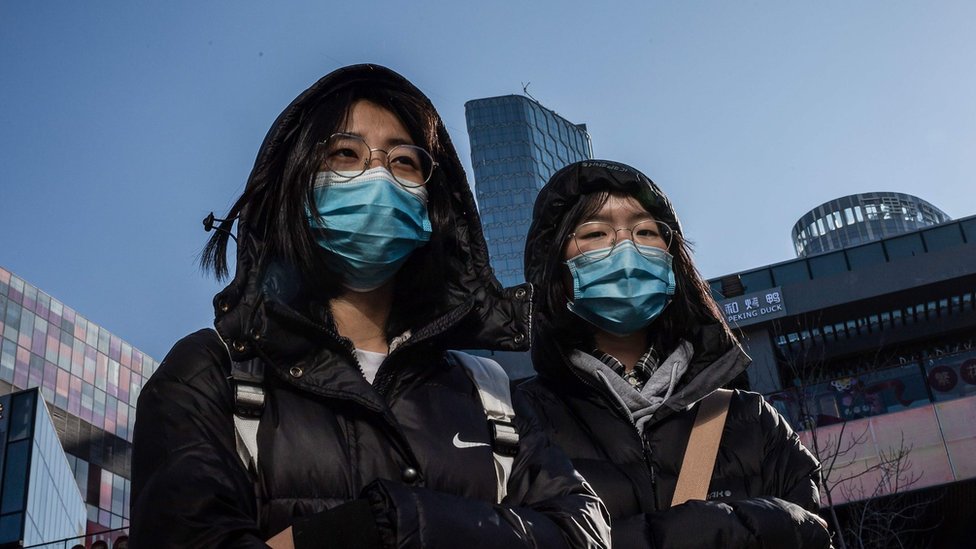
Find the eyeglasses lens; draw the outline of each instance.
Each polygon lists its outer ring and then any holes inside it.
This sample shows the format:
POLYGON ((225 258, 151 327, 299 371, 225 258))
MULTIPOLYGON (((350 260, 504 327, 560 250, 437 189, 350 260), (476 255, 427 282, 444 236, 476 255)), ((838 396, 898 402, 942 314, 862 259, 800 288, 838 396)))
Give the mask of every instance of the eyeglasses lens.
POLYGON ((669 226, 665 223, 652 220, 647 220, 639 223, 630 229, 614 229, 610 224, 599 222, 589 222, 579 225, 573 235, 578 251, 585 256, 600 259, 607 257, 618 240, 617 232, 630 232, 635 244, 668 250, 671 242, 671 231, 669 226))
POLYGON ((409 186, 421 186, 429 180, 433 169, 433 160, 427 151, 419 147, 411 145, 399 145, 390 150, 388 156, 388 165, 391 172, 400 183, 409 186))
POLYGON ((345 134, 334 134, 324 144, 323 150, 325 167, 339 175, 350 178, 361 175, 369 166, 373 153, 385 153, 385 166, 400 184, 410 187, 423 186, 431 177, 434 166, 434 161, 428 152, 420 147, 409 145, 398 145, 387 151, 376 149, 371 150, 365 141, 357 136, 345 134))
POLYGON ((337 134, 330 137, 326 142, 324 147, 325 163, 328 169, 341 175, 352 177, 364 172, 370 156, 369 148, 363 140, 352 136, 337 134))

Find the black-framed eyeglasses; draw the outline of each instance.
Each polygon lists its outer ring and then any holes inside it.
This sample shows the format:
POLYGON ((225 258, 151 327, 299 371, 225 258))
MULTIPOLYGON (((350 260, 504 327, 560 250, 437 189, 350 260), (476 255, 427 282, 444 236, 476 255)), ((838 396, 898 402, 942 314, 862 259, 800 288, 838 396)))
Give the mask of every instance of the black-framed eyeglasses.
POLYGON ((673 232, 670 226, 666 223, 654 220, 643 220, 630 228, 624 227, 616 228, 606 222, 588 222, 580 224, 570 236, 579 253, 587 257, 599 260, 608 256, 617 242, 617 234, 621 231, 627 231, 631 232, 631 238, 643 255, 643 250, 638 246, 648 246, 668 250, 672 241, 673 232))
POLYGON ((371 148, 361 136, 344 133, 335 133, 318 145, 324 167, 341 177, 351 179, 360 175, 368 169, 374 152, 379 151, 386 155, 385 166, 399 183, 407 187, 422 187, 429 181, 437 164, 427 150, 414 145, 400 144, 388 150, 371 148))

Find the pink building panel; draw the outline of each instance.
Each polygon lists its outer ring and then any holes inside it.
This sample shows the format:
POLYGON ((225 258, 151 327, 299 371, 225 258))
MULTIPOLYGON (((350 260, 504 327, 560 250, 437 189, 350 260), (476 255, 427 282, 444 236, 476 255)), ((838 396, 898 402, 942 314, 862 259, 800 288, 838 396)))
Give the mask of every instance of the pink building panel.
MULTIPOLYGON (((832 490, 833 504, 839 504, 884 494, 894 488, 899 490, 924 488, 976 477, 976 397, 968 397, 888 414, 817 428, 819 455, 825 468, 836 448, 853 448, 837 459, 827 481, 832 490), (902 478, 918 478, 911 486, 887 484, 880 470, 870 471, 871 467, 878 464, 882 456, 896 451, 902 444, 911 449, 906 461, 909 467, 902 478)), ((806 431, 798 433, 804 444, 813 451, 812 432, 806 431)), ((826 505, 826 494, 821 494, 826 505)))

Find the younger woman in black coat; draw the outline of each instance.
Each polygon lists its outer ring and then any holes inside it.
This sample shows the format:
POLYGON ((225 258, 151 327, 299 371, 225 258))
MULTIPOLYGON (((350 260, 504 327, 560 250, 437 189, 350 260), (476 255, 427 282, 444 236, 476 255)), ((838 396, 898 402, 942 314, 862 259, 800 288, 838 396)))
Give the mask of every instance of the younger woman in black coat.
POLYGON ((667 197, 650 179, 630 166, 608 161, 582 161, 562 169, 554 175, 538 195, 525 252, 526 279, 538 288, 534 323, 533 360, 538 376, 519 387, 534 405, 553 441, 562 447, 610 509, 613 547, 802 547, 817 548, 831 545, 825 522, 817 516, 819 465, 780 415, 755 392, 733 392, 706 499, 670 506, 698 407, 697 403, 741 373, 750 362, 722 319, 707 287, 694 267, 679 221, 667 197))

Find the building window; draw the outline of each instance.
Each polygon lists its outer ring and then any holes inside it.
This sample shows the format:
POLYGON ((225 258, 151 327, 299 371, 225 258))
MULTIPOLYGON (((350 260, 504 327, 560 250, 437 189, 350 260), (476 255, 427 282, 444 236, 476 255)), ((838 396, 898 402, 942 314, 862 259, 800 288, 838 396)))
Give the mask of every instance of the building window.
POLYGON ((904 326, 906 323, 905 318, 901 309, 898 309, 891 312, 892 318, 892 322, 893 326, 900 325, 904 326))

